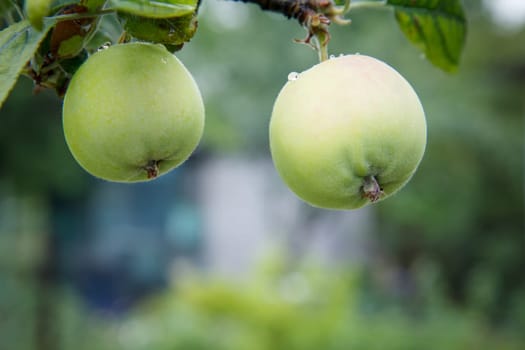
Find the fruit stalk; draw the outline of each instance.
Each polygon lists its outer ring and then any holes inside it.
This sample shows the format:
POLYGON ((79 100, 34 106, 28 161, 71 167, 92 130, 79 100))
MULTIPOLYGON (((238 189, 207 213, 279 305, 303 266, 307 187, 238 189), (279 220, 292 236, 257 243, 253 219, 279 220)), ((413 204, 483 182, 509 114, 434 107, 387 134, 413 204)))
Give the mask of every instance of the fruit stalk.
POLYGON ((329 58, 328 53, 328 45, 329 39, 330 37, 328 33, 324 33, 320 32, 322 33, 317 33, 315 36, 316 40, 316 44, 315 48, 318 53, 320 63, 321 62, 325 61, 329 58))

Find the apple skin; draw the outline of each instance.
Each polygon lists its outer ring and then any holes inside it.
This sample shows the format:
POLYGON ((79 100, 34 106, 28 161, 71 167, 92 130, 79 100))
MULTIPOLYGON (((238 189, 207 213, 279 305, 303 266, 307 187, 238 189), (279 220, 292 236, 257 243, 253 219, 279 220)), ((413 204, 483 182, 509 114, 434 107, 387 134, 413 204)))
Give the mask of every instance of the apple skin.
POLYGON ((355 209, 390 196, 404 186, 413 175, 423 156, 426 144, 426 123, 424 111, 417 95, 408 82, 394 69, 381 61, 365 55, 348 55, 329 59, 314 66, 286 83, 275 101, 270 123, 270 145, 273 162, 282 179, 294 193, 312 206, 333 209, 355 209))
POLYGON ((182 63, 161 45, 142 43, 128 43, 109 47, 90 56, 74 75, 66 93, 63 106, 63 125, 66 142, 75 159, 86 171, 99 178, 119 182, 134 182, 150 180, 167 172, 184 162, 196 148, 202 136, 204 127, 204 106, 198 86, 182 63))

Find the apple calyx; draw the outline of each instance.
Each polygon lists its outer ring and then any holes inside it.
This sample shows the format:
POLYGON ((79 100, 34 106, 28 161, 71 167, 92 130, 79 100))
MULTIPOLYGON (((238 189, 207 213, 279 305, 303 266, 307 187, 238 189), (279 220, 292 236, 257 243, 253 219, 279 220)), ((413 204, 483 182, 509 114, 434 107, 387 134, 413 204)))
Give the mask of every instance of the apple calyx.
POLYGON ((375 202, 379 200, 384 194, 384 193, 381 187, 374 176, 370 175, 363 178, 363 184, 361 187, 362 196, 365 198, 369 199, 371 202, 375 202))
POLYGON ((147 174, 147 178, 150 179, 156 178, 159 174, 159 161, 155 160, 151 160, 144 166, 144 170, 146 170, 147 174))

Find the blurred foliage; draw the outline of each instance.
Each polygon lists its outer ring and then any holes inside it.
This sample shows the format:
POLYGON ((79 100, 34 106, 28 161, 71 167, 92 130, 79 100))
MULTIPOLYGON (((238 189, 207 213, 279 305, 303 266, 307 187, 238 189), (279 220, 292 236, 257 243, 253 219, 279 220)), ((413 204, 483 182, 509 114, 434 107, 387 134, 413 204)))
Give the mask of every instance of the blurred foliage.
MULTIPOLYGON (((161 294, 145 301, 124 318, 116 319, 89 311, 66 289, 57 287, 53 292, 54 313, 52 331, 61 349, 166 350, 311 350, 324 349, 335 350, 360 349, 417 350, 422 349, 437 350, 450 349, 522 350, 525 340, 522 333, 494 330, 483 318, 467 309, 453 307, 439 298, 428 301, 426 311, 416 314, 407 313, 402 307, 392 305, 373 311, 366 307, 370 297, 363 288, 363 272, 348 269, 326 270, 311 262, 287 269, 282 259, 274 257, 250 278, 241 282, 213 279, 190 270, 176 276, 174 286, 161 294)), ((39 290, 29 279, 0 274, 2 283, 0 291, 0 309, 2 313, 0 332, 0 346, 8 345, 9 349, 34 349, 34 335, 31 330, 35 323, 36 310, 40 297, 39 290), (10 305, 1 302, 6 300, 16 303, 10 305), (25 305, 14 310, 13 305, 25 305)))
MULTIPOLYGON (((260 271, 247 281, 236 282, 204 278, 195 276, 178 278, 176 287, 144 303, 126 318, 102 328, 103 323, 81 323, 73 316, 79 313, 66 312, 61 322, 67 321, 66 332, 77 329, 68 335, 69 344, 63 349, 80 349, 77 344, 83 344, 89 333, 89 349, 116 349, 139 350, 153 349, 160 350, 202 350, 206 349, 227 350, 307 350, 327 349, 332 350, 362 349, 417 350, 421 349, 438 350, 484 349, 515 350, 522 349, 525 342, 523 335, 495 331, 482 319, 473 314, 436 302, 424 313, 412 316, 395 307, 386 308, 378 312, 364 311, 363 305, 368 297, 362 293, 360 272, 346 270, 330 271, 308 266, 286 271, 279 266, 281 260, 272 260, 270 269, 260 271)), ((70 310, 76 305, 66 298, 70 310)))
POLYGON ((58 287, 52 290, 51 297, 46 301, 42 300, 42 291, 30 274, 6 274, 4 270, 0 270, 0 349, 23 350, 39 349, 44 348, 38 341, 38 332, 34 331, 42 321, 38 319, 39 310, 42 306, 42 302, 51 303, 54 309, 52 319, 42 320, 52 325, 46 328, 52 332, 48 336, 57 340, 57 349, 96 350, 107 350, 114 349, 114 341, 107 330, 107 321, 90 313, 74 295, 69 290, 58 287))
POLYGON ((42 195, 46 196, 52 193, 56 193, 68 197, 77 196, 83 194, 88 184, 88 178, 69 154, 63 135, 61 124, 61 103, 50 90, 33 96, 32 83, 24 78, 18 82, 17 86, 0 110, 0 180, 12 184, 20 194, 42 195))

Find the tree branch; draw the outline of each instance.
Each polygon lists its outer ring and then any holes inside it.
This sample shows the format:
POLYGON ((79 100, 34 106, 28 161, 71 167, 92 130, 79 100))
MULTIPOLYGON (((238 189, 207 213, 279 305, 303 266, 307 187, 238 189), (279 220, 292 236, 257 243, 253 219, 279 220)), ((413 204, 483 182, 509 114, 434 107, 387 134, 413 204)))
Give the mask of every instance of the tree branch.
POLYGON ((235 1, 241 1, 247 3, 251 3, 258 4, 262 10, 264 10, 281 13, 288 18, 293 18, 298 20, 301 25, 304 25, 309 15, 316 13, 321 13, 322 9, 332 5, 331 0, 232 0, 235 1))
MULTIPOLYGON (((296 19, 306 29, 308 33, 306 38, 298 41, 312 46, 320 52, 325 51, 330 38, 328 27, 332 21, 341 24, 346 24, 350 22, 342 17, 344 10, 335 6, 335 3, 331 0, 232 0, 235 1, 241 1, 245 3, 253 3, 258 5, 263 10, 281 13, 288 18, 296 19), (315 43, 311 43, 312 38, 316 38, 315 43)), ((324 54, 321 59, 325 59, 324 54)))

